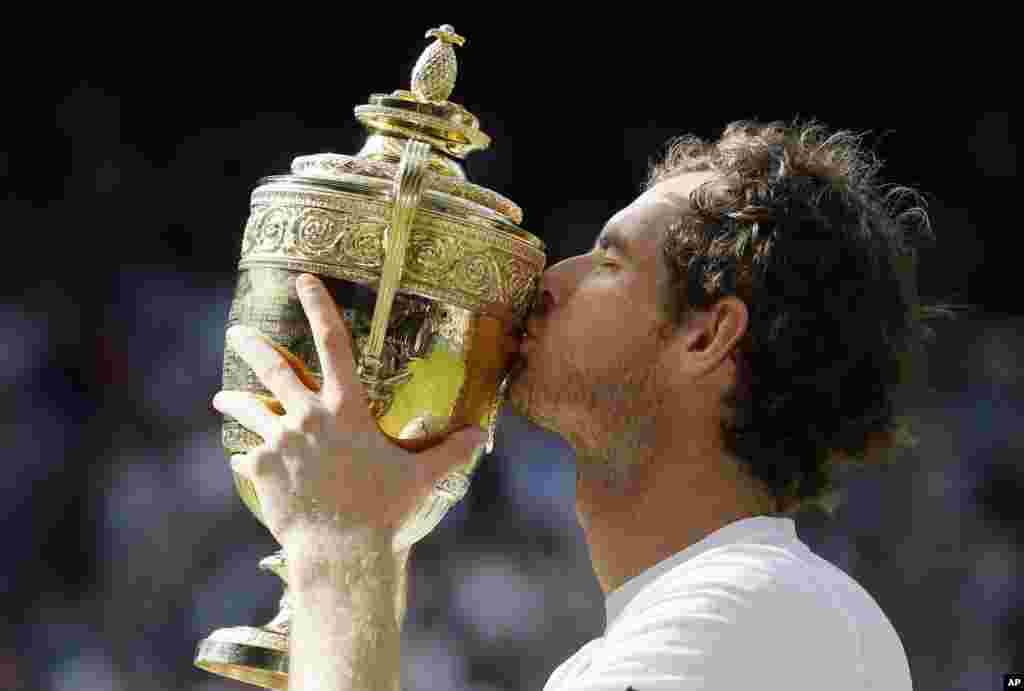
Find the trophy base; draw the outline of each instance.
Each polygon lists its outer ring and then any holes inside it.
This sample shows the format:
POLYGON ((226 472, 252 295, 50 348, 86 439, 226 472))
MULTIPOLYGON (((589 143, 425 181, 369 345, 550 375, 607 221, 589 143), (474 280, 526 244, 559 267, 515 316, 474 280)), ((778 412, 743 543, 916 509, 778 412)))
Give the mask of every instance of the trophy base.
POLYGON ((259 627, 231 627, 217 630, 198 643, 194 664, 198 667, 215 674, 264 688, 286 691, 288 682, 288 636, 259 627))

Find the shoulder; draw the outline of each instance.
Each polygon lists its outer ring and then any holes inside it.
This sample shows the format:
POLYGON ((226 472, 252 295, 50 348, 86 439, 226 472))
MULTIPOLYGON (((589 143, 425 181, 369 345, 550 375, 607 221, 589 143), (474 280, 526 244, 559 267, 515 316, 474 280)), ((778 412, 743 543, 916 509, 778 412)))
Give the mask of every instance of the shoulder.
POLYGON ((708 550, 665 573, 636 596, 607 630, 605 650, 615 655, 632 656, 643 667, 657 667, 669 673, 698 674, 703 678, 764 680, 763 675, 797 681, 824 683, 838 673, 861 679, 872 662, 883 659, 893 669, 906 667, 906 659, 899 638, 875 600, 847 574, 795 541, 791 544, 735 543, 708 550))
POLYGON ((786 543, 734 543, 710 549, 668 571, 637 595, 623 613, 624 617, 671 601, 684 607, 714 607, 752 618, 767 616, 784 607, 793 615, 832 614, 836 606, 866 604, 865 599, 877 607, 869 594, 850 576, 797 541, 786 543), (790 608, 795 605, 805 606, 795 613, 790 608))
POLYGON ((794 547, 755 543, 735 543, 710 549, 668 571, 635 596, 608 629, 608 636, 635 637, 640 631, 670 628, 721 644, 727 640, 736 643, 770 629, 778 629, 782 614, 788 627, 794 627, 797 623, 821 625, 823 618, 838 624, 830 602, 836 576, 794 547))

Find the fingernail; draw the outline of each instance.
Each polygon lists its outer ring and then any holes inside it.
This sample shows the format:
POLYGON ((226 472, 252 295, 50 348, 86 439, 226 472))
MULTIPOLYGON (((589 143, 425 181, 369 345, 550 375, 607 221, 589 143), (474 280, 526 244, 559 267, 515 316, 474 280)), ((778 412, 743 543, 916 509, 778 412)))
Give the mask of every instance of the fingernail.
POLYGON ((242 324, 235 324, 227 330, 226 335, 227 341, 233 346, 238 346, 247 338, 251 335, 251 328, 242 324))
POLYGON ((245 477, 244 470, 242 463, 244 456, 243 454, 235 454, 229 459, 229 463, 232 469, 232 471, 236 473, 245 477))
POLYGON ((297 290, 307 293, 311 293, 318 289, 318 280, 313 276, 309 274, 301 274, 296 280, 296 284, 297 290))

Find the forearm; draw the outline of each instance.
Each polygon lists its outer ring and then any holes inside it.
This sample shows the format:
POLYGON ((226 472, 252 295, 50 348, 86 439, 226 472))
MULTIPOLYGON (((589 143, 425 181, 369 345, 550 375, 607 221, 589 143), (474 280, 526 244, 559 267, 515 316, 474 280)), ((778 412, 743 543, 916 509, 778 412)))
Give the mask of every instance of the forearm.
POLYGON ((394 555, 389 541, 377 538, 328 535, 308 535, 290 545, 288 552, 290 598, 293 610, 291 628, 289 684, 290 691, 395 691, 399 688, 401 612, 405 595, 405 554, 394 555))

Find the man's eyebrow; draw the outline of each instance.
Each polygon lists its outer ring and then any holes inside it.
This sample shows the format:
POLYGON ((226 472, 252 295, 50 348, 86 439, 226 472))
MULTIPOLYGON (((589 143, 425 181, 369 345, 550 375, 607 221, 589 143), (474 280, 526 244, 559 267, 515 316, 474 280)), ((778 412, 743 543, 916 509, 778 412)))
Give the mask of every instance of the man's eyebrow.
POLYGON ((598 237, 595 243, 595 248, 599 248, 602 250, 614 249, 621 254, 627 257, 630 256, 627 245, 627 241, 624 235, 618 230, 614 228, 605 228, 598 237))

